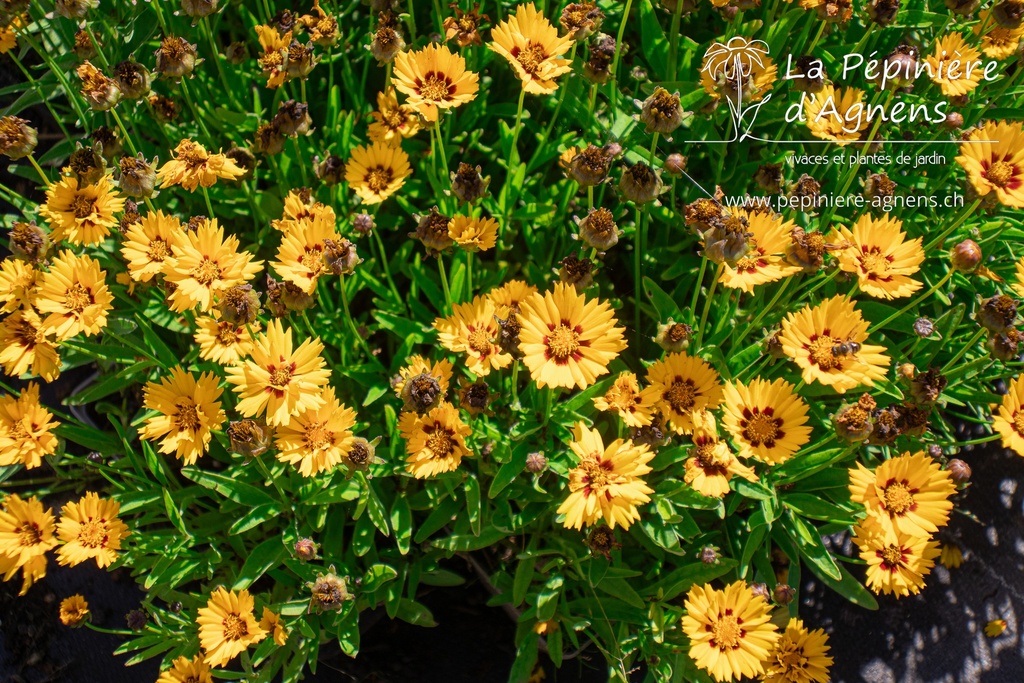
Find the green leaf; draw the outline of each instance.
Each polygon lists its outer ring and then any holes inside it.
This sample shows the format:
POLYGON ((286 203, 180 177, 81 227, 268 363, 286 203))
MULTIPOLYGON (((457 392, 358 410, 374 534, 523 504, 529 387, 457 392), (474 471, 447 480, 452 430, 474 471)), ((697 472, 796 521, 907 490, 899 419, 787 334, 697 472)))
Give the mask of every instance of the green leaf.
POLYGON ((466 479, 464 483, 467 508, 471 530, 474 535, 480 536, 483 512, 482 506, 480 486, 478 481, 475 476, 471 474, 466 479))
POLYGON ((697 562, 678 568, 645 589, 643 595, 650 597, 656 596, 659 590, 662 591, 661 597, 662 601, 669 601, 681 594, 688 591, 693 585, 708 583, 714 579, 724 575, 736 567, 738 563, 733 558, 721 558, 717 564, 707 565, 702 562, 697 562))
POLYGON ((275 502, 271 504, 259 505, 252 508, 244 515, 234 522, 228 531, 228 535, 236 535, 241 534, 279 516, 280 512, 280 505, 275 502))
POLYGON ((786 511, 780 519, 782 528, 792 540, 801 555, 813 568, 837 581, 841 580, 841 573, 832 556, 824 546, 816 528, 808 524, 801 518, 790 511, 786 511))
POLYGON ((608 594, 613 596, 625 602, 631 606, 643 609, 646 605, 640 595, 635 591, 627 580, 623 579, 605 577, 596 587, 608 594))
POLYGON ((804 517, 829 522, 839 522, 844 524, 851 525, 855 523, 854 513, 825 500, 818 496, 804 493, 788 493, 782 497, 782 504, 804 517))
POLYGON ((538 595, 536 604, 537 612, 537 620, 544 621, 552 619, 557 609, 559 596, 561 595, 564 582, 564 577, 559 574, 555 574, 546 581, 544 586, 538 595))
POLYGON ((189 465, 181 470, 182 475, 203 487, 215 491, 224 497, 237 503, 248 506, 269 505, 276 502, 271 496, 255 487, 224 475, 212 473, 189 465))
POLYGON ((534 573, 536 562, 536 558, 530 557, 520 560, 516 568, 513 582, 512 599, 512 605, 517 606, 523 603, 534 578, 534 573))
POLYGON ((279 565, 286 555, 286 549, 280 537, 275 536, 264 541, 250 551, 246 560, 238 574, 232 589, 236 591, 248 588, 257 580, 270 569, 279 565))
MULTIPOLYGON (((517 444, 511 454, 511 459, 500 467, 491 482, 488 492, 488 498, 493 499, 524 471, 528 454, 530 449, 530 443, 525 441, 517 444)), ((504 443, 497 448, 509 448, 504 443)))
POLYGON ((438 625, 429 609, 423 605, 407 598, 401 598, 398 606, 397 617, 409 623, 418 626, 431 627, 438 625))
POLYGON ((404 495, 398 494, 395 498, 392 508, 390 518, 391 525, 395 532, 396 543, 401 554, 407 555, 411 547, 413 523, 411 510, 407 499, 404 495))
POLYGON ((493 545, 508 535, 503 531, 492 527, 482 531, 479 535, 469 534, 454 535, 432 541, 431 545, 436 548, 453 552, 458 552, 481 549, 493 545))
POLYGON ((391 566, 382 564, 375 564, 370 567, 363 576, 360 588, 364 593, 373 593, 385 584, 393 580, 398 576, 398 572, 391 566))
POLYGON ((375 489, 374 482, 370 480, 365 480, 365 486, 367 494, 368 503, 367 508, 371 519, 375 527, 385 536, 390 536, 390 529, 388 523, 388 513, 377 494, 375 489))
POLYGON ((878 604, 874 595, 845 568, 840 569, 841 576, 839 580, 819 570, 814 564, 809 564, 811 571, 827 586, 841 595, 854 604, 870 610, 878 610, 878 604))
MULTIPOLYGON (((658 82, 665 79, 668 59, 669 43, 654 8, 654 3, 642 2, 639 4, 640 22, 641 49, 647 62, 652 69, 655 77, 651 79, 658 82)), ((622 80, 620 75, 616 74, 617 79, 622 80)), ((618 68, 623 68, 621 62, 618 68)))
POLYGON ((439 503, 435 504, 433 510, 424 522, 421 524, 414 537, 414 542, 421 543, 428 539, 430 536, 450 522, 460 509, 460 503, 452 497, 447 497, 439 503))
POLYGON ((669 318, 678 319, 683 319, 678 306, 670 295, 663 290, 655 281, 648 277, 643 277, 643 285, 645 290, 656 310, 660 321, 665 323, 669 318))
POLYGON ((184 519, 180 511, 174 502, 169 489, 163 488, 162 493, 164 503, 164 507, 170 521, 179 531, 187 537, 192 537, 185 525, 184 519))

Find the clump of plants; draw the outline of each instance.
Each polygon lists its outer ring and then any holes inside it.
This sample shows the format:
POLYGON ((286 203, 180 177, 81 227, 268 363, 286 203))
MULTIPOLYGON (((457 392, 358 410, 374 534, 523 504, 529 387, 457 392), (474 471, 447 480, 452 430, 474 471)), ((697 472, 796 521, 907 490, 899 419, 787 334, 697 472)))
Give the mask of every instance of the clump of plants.
MULTIPOLYGON (((0 265, 0 387, 0 570, 26 592, 57 564, 128 568, 146 594, 117 651, 163 662, 160 681, 299 680, 328 642, 356 656, 361 612, 383 608, 389 617, 432 627, 422 588, 480 582, 518 619, 511 681, 530 680, 542 652, 555 666, 587 649, 603 656, 614 680, 828 681, 828 634, 800 617, 801 585, 808 572, 861 608, 923 591, 936 560, 956 567, 961 553, 941 535, 971 477, 960 447, 995 440, 1024 456, 1024 402, 1017 296, 1023 296, 1024 143, 1019 2, 955 3, 936 11, 919 2, 647 2, 396 4, 97 0, 0 0, 0 59, 18 74, 1 92, 0 147, 11 173, 0 187, 8 254, 0 265), (964 442, 954 425, 983 424, 987 435, 964 442), (865 69, 847 55, 876 55, 865 69)), ((92 628, 88 595, 62 596, 60 622, 92 628)))

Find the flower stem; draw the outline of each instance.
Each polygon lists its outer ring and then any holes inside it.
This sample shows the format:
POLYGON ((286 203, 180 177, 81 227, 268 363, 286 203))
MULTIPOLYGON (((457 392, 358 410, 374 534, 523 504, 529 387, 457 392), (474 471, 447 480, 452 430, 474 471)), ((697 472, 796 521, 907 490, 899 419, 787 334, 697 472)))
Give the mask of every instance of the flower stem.
POLYGON ((930 253, 936 246, 940 244, 954 231, 970 217, 981 203, 980 197, 972 203, 952 224, 924 247, 925 253, 930 253))
POLYGON ((42 180, 45 188, 50 188, 51 182, 35 159, 33 154, 29 153, 26 157, 34 168, 42 180))
POLYGON ((448 282, 448 279, 443 260, 443 255, 439 253, 437 256, 437 260, 440 278, 445 296, 446 306, 445 313, 451 312, 453 304, 448 282))
POLYGON ((901 309, 881 322, 871 326, 869 329, 869 334, 885 326, 922 302, 949 281, 955 271, 950 269, 939 281, 928 290, 914 299, 901 309))
POLYGON ((705 252, 702 256, 701 264, 691 300, 690 313, 694 322, 696 322, 695 314, 698 297, 702 286, 708 260, 705 252))
POLYGON ((696 339, 695 348, 699 350, 703 341, 705 328, 706 323, 717 284, 721 276, 725 264, 718 264, 707 296, 705 300, 700 321, 696 333, 696 339))
POLYGON ((473 252, 466 250, 466 296, 464 301, 471 301, 473 297, 472 270, 473 262, 473 252))
POLYGON ((964 355, 976 344, 985 333, 985 328, 979 326, 979 328, 963 347, 959 351, 954 358, 945 364, 940 372, 944 374, 946 373, 959 362, 964 355))
POLYGON ((668 81, 675 81, 677 72, 677 59, 678 45, 680 33, 679 31, 683 4, 683 0, 677 0, 671 23, 668 69, 668 81))
POLYGON ((643 262, 646 238, 645 233, 645 225, 649 209, 649 204, 645 204, 642 210, 639 205, 636 206, 635 213, 636 232, 634 242, 634 301, 635 305, 634 316, 634 329, 637 347, 639 349, 642 338, 640 325, 641 321, 641 303, 643 299, 643 262))
POLYGON ((624 11, 620 21, 619 28, 616 39, 615 53, 613 63, 612 73, 614 80, 612 84, 611 97, 611 112, 617 112, 617 102, 619 87, 619 68, 622 49, 622 42, 631 9, 632 0, 626 0, 624 11))
POLYGON ((340 275, 339 285, 345 317, 348 322, 350 328, 362 349, 366 354, 368 359, 374 358, 366 341, 359 332, 351 315, 349 305, 347 291, 345 287, 345 275, 340 275))
POLYGON ((524 102, 526 91, 524 87, 520 93, 518 101, 517 112, 514 127, 509 170, 511 171, 513 167, 517 166, 520 160, 517 147, 521 124, 522 113, 524 108, 524 102))
POLYGON ((212 220, 215 218, 215 215, 212 204, 207 187, 201 185, 203 194, 207 208, 208 214, 208 218, 212 220))
POLYGON ((520 364, 518 360, 513 360, 511 380, 512 402, 510 407, 514 410, 518 410, 520 407, 518 393, 518 376, 520 364))
POLYGON ((387 282, 392 293, 398 302, 402 304, 404 310, 408 310, 404 300, 399 294, 396 286, 391 274, 383 242, 378 230, 376 228, 372 230, 379 253, 378 258, 383 268, 387 282))

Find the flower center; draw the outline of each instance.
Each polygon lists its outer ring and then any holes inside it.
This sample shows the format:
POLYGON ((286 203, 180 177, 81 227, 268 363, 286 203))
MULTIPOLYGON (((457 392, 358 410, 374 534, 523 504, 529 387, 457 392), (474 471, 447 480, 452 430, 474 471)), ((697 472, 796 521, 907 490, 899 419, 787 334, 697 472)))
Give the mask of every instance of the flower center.
POLYGON ((304 436, 304 441, 308 450, 317 451, 325 449, 333 444, 333 433, 327 427, 326 421, 309 424, 306 428, 304 436))
POLYGON ((902 549, 894 545, 890 544, 877 553, 883 561, 883 567, 891 571, 895 571, 904 561, 904 555, 902 549))
POLYGON ((190 170, 194 170, 202 166, 207 162, 208 158, 206 154, 198 149, 193 143, 185 146, 183 150, 178 153, 177 159, 185 164, 190 170))
POLYGON ((839 341, 826 334, 815 336, 807 347, 809 354, 810 361, 818 366, 824 371, 842 368, 842 359, 834 355, 832 350, 837 341, 839 341))
POLYGON ((700 465, 705 471, 724 470, 727 464, 726 459, 722 457, 723 449, 719 448, 719 442, 716 440, 703 440, 696 444, 695 454, 700 465))
POLYGON ((101 548, 106 546, 108 535, 105 520, 89 520, 82 525, 78 535, 78 540, 80 544, 88 548, 101 548))
POLYGON ((884 490, 882 496, 885 503, 885 508, 892 513, 902 515, 913 507, 915 501, 911 490, 904 482, 894 482, 887 485, 884 490))
POLYGON ((29 547, 39 544, 42 540, 42 533, 37 523, 31 522, 18 527, 16 531, 18 535, 20 545, 23 547, 29 547))
POLYGON ((890 267, 890 261, 888 257, 880 251, 877 247, 874 247, 863 253, 860 259, 862 268, 865 272, 872 273, 885 273, 890 267))
POLYGON ((239 342, 239 333, 232 323, 223 322, 219 324, 219 328, 216 339, 219 344, 223 346, 231 346, 239 342))
POLYGON ((208 286, 221 277, 221 270, 217 263, 211 260, 207 257, 205 257, 199 266, 192 268, 189 272, 190 276, 194 279, 201 285, 208 286))
POLYGON ((13 336, 18 345, 28 350, 32 350, 35 346, 40 336, 37 329, 27 320, 21 319, 17 324, 13 331, 13 336))
POLYGON ((357 441, 352 447, 348 455, 348 459, 357 466, 366 464, 369 459, 369 449, 362 443, 357 441))
POLYGON ((269 372, 269 384, 274 388, 282 389, 288 385, 293 375, 294 369, 294 365, 289 365, 278 367, 271 366, 268 368, 269 372))
POLYGON ((91 292, 80 283, 73 283, 67 290, 65 294, 65 305, 68 310, 76 313, 80 313, 89 305, 93 303, 93 298, 91 292))
POLYGON ((986 179, 991 183, 1000 187, 1007 187, 1016 170, 1013 165, 1005 161, 995 161, 988 169, 986 173, 986 179))
POLYGON ((196 431, 200 426, 200 417, 196 406, 193 400, 188 398, 182 398, 176 404, 177 411, 172 419, 175 425, 179 430, 186 431, 196 431))
POLYGON ((224 618, 223 625, 223 631, 225 639, 230 640, 239 640, 248 635, 248 630, 245 622, 239 615, 231 613, 224 618))
POLYGON ((377 166, 369 171, 365 179, 365 181, 370 190, 376 193, 381 193, 392 183, 393 175, 391 169, 381 166, 377 166))
POLYGON ((663 394, 663 399, 668 402, 671 407, 675 412, 680 414, 688 412, 692 409, 695 404, 698 393, 695 388, 692 380, 687 380, 677 377, 672 384, 663 394))
POLYGON ((583 473, 581 481, 585 486, 585 493, 589 495, 595 491, 601 492, 611 484, 611 480, 612 474, 611 470, 612 462, 589 458, 582 461, 579 466, 583 473))
POLYGON ((318 244, 311 248, 306 248, 299 259, 300 265, 314 274, 318 274, 324 269, 323 258, 323 250, 322 245, 318 244))
POLYGON ((531 75, 536 76, 547 56, 543 46, 531 41, 527 46, 513 51, 513 55, 525 71, 531 75))
POLYGON ((426 446, 435 458, 445 458, 450 456, 454 449, 454 444, 449 431, 436 425, 428 435, 426 446))
POLYGON ((776 441, 781 435, 780 427, 783 420, 773 417, 770 408, 763 412, 757 408, 753 408, 749 419, 742 421, 743 433, 744 438, 754 446, 765 445, 772 448, 776 441))
POLYGON ((150 242, 147 254, 150 260, 156 262, 161 262, 165 260, 169 254, 168 244, 161 237, 156 237, 150 242))
POLYGON ((578 351, 581 345, 579 341, 579 333, 574 329, 569 327, 563 323, 558 326, 547 338, 547 344, 550 355, 559 363, 565 363, 571 357, 578 357, 578 351))
POLYGON ((380 112, 382 117, 383 122, 391 131, 399 131, 404 128, 407 122, 405 114, 399 108, 389 109, 384 109, 380 112))
POLYGON ((76 194, 71 203, 71 210, 77 219, 83 219, 91 215, 94 211, 94 203, 92 199, 82 194, 76 194))
POLYGON ((1018 410, 1013 417, 1013 424, 1015 429, 1019 434, 1024 435, 1024 410, 1018 410))
POLYGON ((468 345, 472 351, 485 357, 490 351, 490 338, 484 329, 471 329, 468 338, 468 345))
POLYGON ((424 100, 431 101, 449 101, 456 88, 449 77, 442 73, 432 71, 427 73, 419 84, 418 89, 418 93, 424 100))
POLYGON ((731 614, 727 614, 721 617, 711 626, 711 630, 713 637, 713 645, 717 646, 721 651, 738 648, 743 634, 739 619, 731 614))

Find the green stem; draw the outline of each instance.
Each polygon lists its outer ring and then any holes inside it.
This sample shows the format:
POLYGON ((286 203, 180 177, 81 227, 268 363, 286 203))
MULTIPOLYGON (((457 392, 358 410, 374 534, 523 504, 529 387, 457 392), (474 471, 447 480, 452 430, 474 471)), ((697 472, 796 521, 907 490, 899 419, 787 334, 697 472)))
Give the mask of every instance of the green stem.
POLYGON ((999 432, 967 441, 958 441, 950 442, 946 445, 953 446, 959 446, 976 445, 995 441, 1003 437, 999 432))
POLYGON ((55 63, 49 52, 41 47, 31 36, 28 31, 24 29, 18 33, 18 38, 23 40, 32 47, 35 52, 45 61, 49 69, 59 80, 67 96, 78 116, 82 127, 86 127, 86 117, 79 101, 80 94, 73 89, 70 84, 63 69, 55 63))
POLYGON ((373 355, 370 350, 366 341, 359 332, 351 315, 345 283, 346 275, 339 275, 340 281, 339 282, 344 313, 350 328, 356 339, 365 353, 368 359, 372 359, 373 355))
POLYGON ((436 258, 437 260, 440 278, 444 292, 446 304, 445 313, 450 313, 453 309, 453 304, 448 282, 448 279, 443 260, 443 255, 439 253, 436 258))
POLYGON ((644 205, 642 211, 638 204, 635 210, 636 233, 634 241, 634 300, 635 304, 634 317, 634 331, 638 351, 642 340, 641 329, 641 304, 643 297, 643 262, 646 238, 645 233, 645 225, 649 209, 649 203, 644 205))
POLYGON ((212 220, 216 217, 213 208, 212 204, 207 187, 201 186, 207 209, 208 213, 208 218, 212 220))
POLYGON ((942 243, 945 239, 971 216, 980 204, 982 200, 979 198, 972 203, 952 224, 924 247, 925 253, 929 253, 938 245, 942 243))
POLYGON ((671 23, 670 34, 668 77, 669 82, 676 80, 677 68, 677 57, 679 38, 679 31, 683 4, 683 0, 677 0, 671 23))
POLYGON ((206 125, 203 117, 199 112, 191 95, 187 83, 187 79, 181 79, 180 82, 181 89, 187 104, 192 112, 200 129, 208 143, 212 143, 212 138, 206 125))
POLYGON ((789 283, 795 276, 790 276, 784 280, 767 306, 763 307, 753 321, 747 326, 747 330, 744 334, 744 338, 749 330, 755 328, 767 313, 775 310, 775 306, 787 288, 789 283))
POLYGON ((383 242, 378 230, 375 228, 371 231, 374 236, 377 247, 379 251, 379 260, 384 270, 385 276, 391 291, 395 298, 403 307, 403 309, 408 310, 405 301, 399 294, 396 286, 391 274, 383 242))
POLYGON ((466 296, 464 301, 471 301, 473 297, 472 269, 473 263, 473 252, 466 250, 466 283, 467 281, 466 290, 466 296))
POLYGON ((266 479, 270 481, 277 492, 282 504, 290 506, 288 497, 277 480, 261 458, 261 456, 255 456, 252 460, 256 463, 257 467, 266 479))
POLYGON ((622 42, 631 9, 632 0, 626 0, 624 11, 620 23, 616 41, 612 72, 613 77, 611 95, 611 112, 616 112, 619 87, 619 67, 622 49, 622 42))
POLYGON ((293 136, 292 139, 293 144, 296 154, 296 160, 300 168, 303 186, 309 186, 306 166, 299 143, 298 136, 293 136))
POLYGON ((952 360, 945 364, 940 372, 944 374, 948 372, 950 368, 954 367, 960 360, 980 339, 985 333, 985 328, 979 328, 952 360))
POLYGON ((869 329, 869 334, 884 327, 888 324, 919 304, 929 297, 951 279, 955 271, 951 269, 928 290, 914 299, 901 309, 890 316, 881 322, 873 325, 869 329))
POLYGON ((26 157, 39 175, 43 182, 44 188, 50 188, 51 182, 35 159, 33 154, 29 153, 26 157))
POLYGON ((135 146, 124 124, 116 110, 116 108, 112 108, 109 110, 112 115, 116 124, 124 137, 126 143, 130 152, 134 156, 138 155, 138 150, 135 146))
POLYGON ((512 368, 511 383, 512 402, 511 406, 513 410, 518 410, 520 407, 518 393, 518 376, 520 364, 518 360, 513 360, 512 368))
POLYGON ((510 171, 519 164, 520 159, 517 146, 521 125, 522 114, 524 107, 524 102, 526 91, 524 87, 520 93, 518 101, 517 112, 513 132, 511 155, 509 166, 510 171))
POLYGON ((695 314, 698 297, 702 286, 708 260, 706 254, 707 253, 702 253, 701 263, 693 294, 691 298, 690 314, 694 324, 696 321, 695 314))
POLYGON ((718 264, 707 296, 705 300, 700 321, 696 333, 696 339, 695 348, 699 350, 703 340, 705 327, 717 284, 721 276, 725 264, 718 264))

